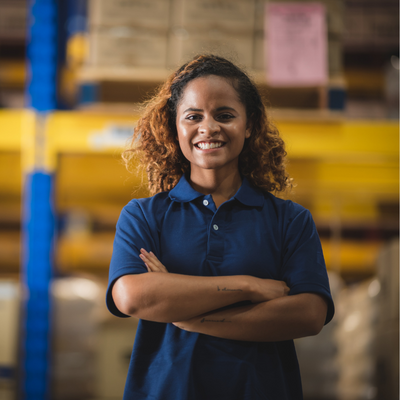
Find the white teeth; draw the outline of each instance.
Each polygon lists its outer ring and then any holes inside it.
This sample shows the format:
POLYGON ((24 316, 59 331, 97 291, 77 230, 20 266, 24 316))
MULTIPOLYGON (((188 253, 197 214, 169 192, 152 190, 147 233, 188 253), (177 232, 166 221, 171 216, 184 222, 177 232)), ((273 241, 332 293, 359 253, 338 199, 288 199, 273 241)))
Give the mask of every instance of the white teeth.
POLYGON ((202 149, 209 149, 218 148, 222 146, 224 144, 221 142, 214 142, 208 143, 210 142, 204 143, 206 142, 199 142, 201 143, 197 143, 197 146, 202 149))

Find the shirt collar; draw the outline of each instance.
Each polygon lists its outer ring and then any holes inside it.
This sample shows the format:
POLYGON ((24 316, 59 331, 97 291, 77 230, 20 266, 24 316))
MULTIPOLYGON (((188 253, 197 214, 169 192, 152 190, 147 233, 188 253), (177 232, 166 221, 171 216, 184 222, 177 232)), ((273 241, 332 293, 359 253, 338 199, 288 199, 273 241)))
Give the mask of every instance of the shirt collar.
POLYGON ((169 196, 173 201, 182 202, 189 202, 199 197, 204 196, 204 194, 200 193, 193 189, 188 180, 185 173, 180 179, 177 185, 169 192, 169 196))
MULTIPOLYGON (((242 184, 238 191, 233 197, 245 205, 255 207, 263 205, 264 197, 261 191, 252 186, 244 176, 243 179, 242 184)), ((169 192, 169 196, 173 201, 182 202, 189 202, 194 200, 200 197, 205 195, 200 193, 193 189, 188 180, 188 179, 185 173, 181 178, 176 186, 169 192)))
POLYGON ((247 206, 258 207, 262 207, 264 200, 264 196, 262 192, 250 184, 250 182, 244 176, 243 179, 242 184, 238 191, 234 196, 238 201, 247 206))

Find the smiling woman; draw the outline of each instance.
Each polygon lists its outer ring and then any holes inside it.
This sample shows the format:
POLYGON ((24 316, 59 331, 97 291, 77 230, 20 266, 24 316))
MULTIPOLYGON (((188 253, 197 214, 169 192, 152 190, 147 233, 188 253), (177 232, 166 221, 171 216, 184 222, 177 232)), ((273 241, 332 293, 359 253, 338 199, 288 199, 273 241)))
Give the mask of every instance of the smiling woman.
POLYGON ((231 82, 222 77, 210 75, 195 79, 188 83, 177 108, 176 126, 180 148, 184 156, 190 162, 190 177, 192 186, 200 192, 213 192, 215 201, 215 191, 225 179, 229 179, 229 191, 223 200, 227 200, 236 193, 241 184, 241 177, 239 171, 239 156, 243 149, 245 140, 250 137, 250 130, 247 123, 246 110, 231 82))
POLYGON ((110 312, 121 317, 135 316, 140 319, 123 399, 164 399, 168 400, 217 399, 256 399, 285 400, 302 398, 300 377, 293 339, 318 333, 333 316, 334 308, 319 238, 310 213, 298 204, 279 199, 270 192, 283 190, 291 185, 285 170, 285 149, 278 132, 269 122, 259 93, 247 75, 226 59, 211 55, 201 55, 184 65, 172 75, 147 106, 137 126, 131 147, 123 154, 128 166, 132 157, 139 157, 147 172, 152 197, 133 200, 125 206, 118 221, 110 269, 107 303, 110 312))

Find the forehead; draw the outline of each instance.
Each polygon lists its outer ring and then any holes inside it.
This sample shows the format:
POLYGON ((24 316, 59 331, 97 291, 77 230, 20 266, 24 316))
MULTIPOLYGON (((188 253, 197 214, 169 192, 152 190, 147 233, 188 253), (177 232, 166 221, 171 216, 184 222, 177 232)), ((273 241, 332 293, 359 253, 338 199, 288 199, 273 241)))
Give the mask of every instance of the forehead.
POLYGON ((234 88, 232 80, 214 75, 208 75, 210 76, 200 77, 193 80, 188 83, 183 91, 181 99, 177 108, 184 104, 191 103, 199 103, 220 102, 218 101, 233 103, 241 103, 239 96, 235 88, 234 88))

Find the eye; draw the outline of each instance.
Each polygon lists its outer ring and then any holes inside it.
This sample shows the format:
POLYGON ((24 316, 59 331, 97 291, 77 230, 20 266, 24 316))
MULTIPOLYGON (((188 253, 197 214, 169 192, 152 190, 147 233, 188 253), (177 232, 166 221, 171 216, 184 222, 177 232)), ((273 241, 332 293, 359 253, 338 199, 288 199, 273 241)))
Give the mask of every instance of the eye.
POLYGON ((232 119, 236 117, 230 113, 221 113, 223 114, 219 114, 217 118, 219 119, 217 120, 226 121, 230 121, 228 120, 232 119))
POLYGON ((201 120, 202 116, 197 114, 190 114, 185 117, 186 120, 195 121, 201 120))

